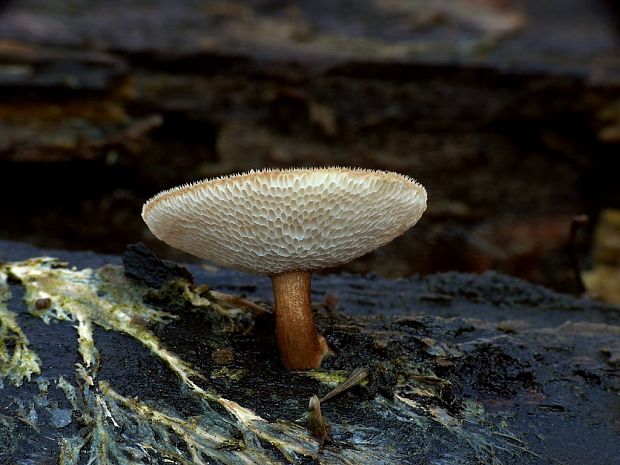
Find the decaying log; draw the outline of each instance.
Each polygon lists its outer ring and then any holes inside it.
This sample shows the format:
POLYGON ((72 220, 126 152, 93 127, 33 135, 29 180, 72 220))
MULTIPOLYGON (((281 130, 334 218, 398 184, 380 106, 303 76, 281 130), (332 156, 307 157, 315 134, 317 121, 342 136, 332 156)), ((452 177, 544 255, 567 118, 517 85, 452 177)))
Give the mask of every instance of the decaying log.
POLYGON ((617 307, 563 295, 494 272, 477 275, 450 273, 396 281, 349 275, 316 277, 313 289, 319 326, 334 352, 319 370, 306 373, 289 372, 279 363, 272 315, 267 311, 258 314, 228 300, 222 301, 211 290, 242 296, 269 311, 269 280, 225 270, 189 266, 193 280, 183 268, 158 261, 145 247, 130 247, 123 258, 76 252, 39 250, 19 243, 0 243, 0 359, 0 463, 121 464, 230 464, 245 463, 364 464, 618 464, 620 453, 618 422, 620 312, 617 307), (352 383, 336 396, 327 395, 355 372, 352 383))

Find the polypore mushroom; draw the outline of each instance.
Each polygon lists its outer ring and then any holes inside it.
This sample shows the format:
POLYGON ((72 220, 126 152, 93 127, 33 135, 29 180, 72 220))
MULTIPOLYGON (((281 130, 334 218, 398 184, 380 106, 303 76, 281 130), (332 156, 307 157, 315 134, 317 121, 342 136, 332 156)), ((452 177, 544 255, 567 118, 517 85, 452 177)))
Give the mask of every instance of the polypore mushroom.
POLYGON ((317 333, 311 308, 310 288, 312 271, 344 264, 367 253, 399 236, 417 222, 426 208, 426 190, 410 177, 391 172, 340 168, 253 171, 184 185, 164 191, 147 201, 143 208, 142 217, 157 238, 177 248, 225 267, 271 276, 275 305, 277 340, 282 360, 287 367, 294 370, 318 368, 328 349, 325 339, 317 333))

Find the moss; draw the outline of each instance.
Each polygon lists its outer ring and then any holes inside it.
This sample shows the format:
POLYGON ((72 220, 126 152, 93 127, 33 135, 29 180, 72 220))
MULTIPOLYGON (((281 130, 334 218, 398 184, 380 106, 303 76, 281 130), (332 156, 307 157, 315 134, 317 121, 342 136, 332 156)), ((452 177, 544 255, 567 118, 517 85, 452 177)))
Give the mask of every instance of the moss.
POLYGON ((331 387, 334 387, 346 381, 348 377, 348 372, 344 370, 332 370, 328 371, 314 371, 306 372, 305 375, 320 382, 321 383, 331 387))
POLYGON ((245 369, 238 369, 227 367, 222 367, 214 370, 211 374, 211 379, 225 378, 231 381, 238 381, 242 379, 248 371, 245 369))

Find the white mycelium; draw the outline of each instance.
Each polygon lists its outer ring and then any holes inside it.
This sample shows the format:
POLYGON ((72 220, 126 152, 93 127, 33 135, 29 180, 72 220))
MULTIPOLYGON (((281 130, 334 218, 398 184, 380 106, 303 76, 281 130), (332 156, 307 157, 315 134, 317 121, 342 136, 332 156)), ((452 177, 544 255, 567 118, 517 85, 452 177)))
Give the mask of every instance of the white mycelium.
POLYGON ((397 237, 416 223, 426 208, 426 190, 410 177, 391 172, 340 168, 257 171, 193 183, 164 191, 149 200, 143 207, 142 217, 157 238, 177 248, 225 267, 269 275, 294 270, 315 270, 342 264, 365 254, 397 237))

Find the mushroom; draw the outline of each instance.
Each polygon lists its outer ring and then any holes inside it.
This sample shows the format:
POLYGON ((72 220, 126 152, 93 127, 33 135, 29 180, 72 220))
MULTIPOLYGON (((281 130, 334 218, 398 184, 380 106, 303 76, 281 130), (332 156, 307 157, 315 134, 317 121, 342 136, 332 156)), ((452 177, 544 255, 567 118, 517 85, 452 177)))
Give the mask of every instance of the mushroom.
POLYGON ((391 172, 333 167, 279 170, 262 170, 210 179, 180 186, 161 192, 146 202, 142 211, 142 218, 156 237, 172 246, 221 266, 271 276, 274 296, 277 340, 283 363, 291 370, 318 368, 329 349, 324 338, 317 333, 311 308, 311 275, 313 271, 343 264, 367 253, 399 236, 417 222, 426 208, 426 190, 410 177, 391 172))

